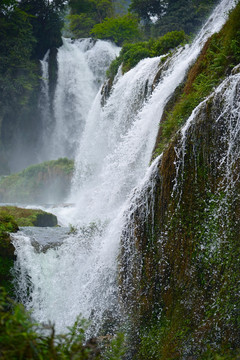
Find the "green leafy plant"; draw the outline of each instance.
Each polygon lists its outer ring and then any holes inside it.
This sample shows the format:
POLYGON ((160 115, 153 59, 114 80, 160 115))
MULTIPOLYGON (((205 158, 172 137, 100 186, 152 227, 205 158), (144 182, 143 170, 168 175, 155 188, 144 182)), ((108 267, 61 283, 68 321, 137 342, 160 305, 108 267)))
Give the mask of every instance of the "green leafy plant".
POLYGON ((108 39, 114 41, 117 45, 121 45, 125 41, 132 41, 138 38, 140 35, 138 27, 138 19, 130 15, 125 15, 114 18, 105 18, 103 22, 95 25, 90 33, 95 37, 101 39, 108 39))
POLYGON ((120 360, 125 353, 124 346, 124 336, 121 334, 116 335, 107 345, 106 351, 102 345, 100 346, 97 337, 86 341, 85 332, 89 325, 88 322, 80 317, 77 318, 73 326, 68 328, 67 334, 56 334, 54 326, 50 324, 46 325, 41 325, 33 322, 30 313, 26 312, 21 304, 17 304, 7 297, 6 293, 3 288, 0 288, 0 357, 4 360, 28 359, 35 360, 96 360, 120 360))
POLYGON ((123 73, 127 71, 136 66, 139 61, 145 58, 150 57, 154 57, 159 56, 165 54, 176 47, 187 42, 187 37, 183 31, 173 31, 157 39, 151 39, 148 41, 132 43, 125 43, 123 46, 119 55, 111 64, 106 74, 111 78, 115 76, 120 65, 122 64, 122 69, 123 73))

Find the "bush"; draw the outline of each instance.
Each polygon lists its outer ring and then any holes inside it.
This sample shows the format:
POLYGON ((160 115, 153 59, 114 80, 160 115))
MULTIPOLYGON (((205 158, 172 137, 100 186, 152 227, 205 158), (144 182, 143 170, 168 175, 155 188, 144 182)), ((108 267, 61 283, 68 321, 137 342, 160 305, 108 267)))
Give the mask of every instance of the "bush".
POLYGON ((70 22, 69 23, 69 29, 76 39, 77 38, 88 37, 93 26, 94 26, 95 22, 91 17, 86 14, 79 14, 81 15, 75 14, 71 14, 73 15, 68 15, 67 18, 70 22))
POLYGON ((17 304, 7 297, 5 291, 0 288, 0 358, 3 360, 29 359, 34 360, 65 360, 69 359, 88 360, 120 360, 125 351, 123 350, 124 336, 119 333, 111 342, 107 344, 107 352, 104 348, 100 347, 96 338, 85 341, 85 331, 87 328, 87 323, 85 320, 78 318, 73 326, 69 328, 67 333, 56 335, 54 326, 50 324, 46 325, 40 325, 32 322, 30 314, 26 312, 21 304, 17 304))
POLYGON ((159 56, 165 54, 174 48, 186 42, 187 38, 186 34, 182 31, 173 31, 157 39, 151 39, 148 41, 142 42, 138 42, 133 44, 129 43, 124 44, 118 57, 111 63, 110 67, 107 72, 108 77, 112 78, 116 75, 118 68, 122 63, 123 67, 123 73, 127 71, 136 66, 139 61, 145 58, 159 56))
POLYGON ((93 28, 90 33, 97 38, 102 39, 108 39, 115 42, 117 45, 121 45, 125 41, 132 41, 140 37, 140 33, 138 27, 138 20, 134 17, 130 15, 125 15, 120 17, 114 18, 106 18, 102 23, 96 24, 93 28))
POLYGON ((184 31, 172 31, 159 38, 158 40, 154 42, 153 47, 153 54, 156 56, 162 54, 164 54, 168 52, 181 44, 185 43, 187 39, 186 35, 184 31))

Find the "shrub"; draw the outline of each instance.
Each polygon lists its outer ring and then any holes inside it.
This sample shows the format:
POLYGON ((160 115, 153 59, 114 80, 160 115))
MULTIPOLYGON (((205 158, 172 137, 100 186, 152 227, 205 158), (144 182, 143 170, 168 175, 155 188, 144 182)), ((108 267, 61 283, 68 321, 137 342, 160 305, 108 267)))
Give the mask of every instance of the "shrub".
POLYGON ((132 41, 138 38, 140 34, 138 27, 138 20, 134 17, 130 15, 123 15, 125 16, 120 16, 116 18, 106 18, 102 23, 96 24, 93 28, 90 33, 97 38, 102 39, 108 39, 114 41, 117 45, 121 45, 125 41, 132 41))
POLYGON ((29 359, 34 360, 65 360, 69 359, 88 360, 120 360, 125 352, 124 349, 124 336, 120 334, 113 338, 111 342, 106 345, 107 351, 101 345, 101 350, 96 338, 85 341, 85 331, 88 325, 85 320, 78 318, 73 326, 69 328, 67 333, 56 335, 54 326, 50 324, 46 325, 40 325, 32 322, 30 314, 26 312, 21 304, 17 304, 7 297, 4 289, 0 288, 0 358, 3 360, 29 359))
POLYGON ((95 22, 91 17, 86 14, 79 14, 81 15, 75 14, 70 14, 72 15, 68 15, 67 18, 69 21, 69 29, 76 39, 77 38, 88 37, 93 26, 94 26, 95 22))
POLYGON ((145 58, 149 57, 153 57, 162 55, 168 52, 172 49, 186 42, 187 38, 186 34, 182 31, 173 31, 157 39, 150 39, 149 41, 132 43, 125 43, 123 46, 119 55, 111 64, 107 72, 107 77, 113 78, 116 74, 120 65, 123 64, 123 73, 127 71, 136 66, 139 61, 145 58))
POLYGON ((167 53, 168 52, 181 44, 185 43, 187 39, 187 37, 184 31, 180 31, 173 31, 166 34, 154 42, 153 47, 153 55, 155 56, 167 53))

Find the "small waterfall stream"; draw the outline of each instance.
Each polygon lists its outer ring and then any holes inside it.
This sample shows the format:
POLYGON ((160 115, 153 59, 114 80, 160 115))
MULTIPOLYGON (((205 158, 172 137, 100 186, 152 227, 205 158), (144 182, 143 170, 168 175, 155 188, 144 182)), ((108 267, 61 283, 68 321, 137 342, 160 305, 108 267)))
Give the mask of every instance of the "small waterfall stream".
MULTIPOLYGON (((96 92, 103 75, 97 70, 102 60, 102 56, 90 53, 88 40, 74 44, 67 40, 59 52, 59 76, 54 103, 54 109, 57 120, 56 127, 57 136, 52 143, 58 155, 76 154, 76 168, 70 201, 75 203, 74 207, 60 208, 55 211, 64 225, 71 223, 76 227, 77 233, 68 235, 61 245, 43 252, 36 251, 30 236, 20 232, 13 238, 17 253, 16 271, 18 275, 19 297, 36 320, 42 322, 53 321, 56 325, 57 331, 65 331, 66 327, 72 324, 80 312, 84 318, 91 318, 95 335, 105 321, 117 324, 121 313, 118 302, 117 271, 117 258, 121 234, 124 224, 124 213, 128 208, 132 192, 141 182, 144 177, 150 161, 160 119, 165 105, 172 93, 183 79, 189 67, 196 58, 208 37, 223 26, 228 11, 234 6, 234 1, 222 0, 191 46, 179 49, 166 63, 159 65, 160 58, 144 59, 133 69, 116 79, 109 97, 101 107, 101 90, 96 92), (79 53, 75 48, 84 46, 84 54, 88 53, 88 60, 84 74, 77 73, 83 69, 79 53), (159 70, 159 66, 163 68, 157 85, 152 92, 155 77, 159 70), (26 296, 29 289, 31 296, 26 296), (83 86, 84 92, 78 89, 83 86), (88 115, 83 118, 83 113, 88 115)), ((99 54, 106 54, 106 49, 100 45, 99 54)), ((114 47, 111 54, 116 54, 118 50, 114 47)))

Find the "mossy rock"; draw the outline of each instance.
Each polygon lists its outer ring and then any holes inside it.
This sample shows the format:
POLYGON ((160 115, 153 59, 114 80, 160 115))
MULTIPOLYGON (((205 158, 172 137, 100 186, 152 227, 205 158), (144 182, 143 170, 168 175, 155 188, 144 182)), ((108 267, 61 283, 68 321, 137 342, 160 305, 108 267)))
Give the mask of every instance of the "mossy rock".
POLYGON ((12 215, 11 217, 8 212, 1 210, 0 213, 0 286, 5 288, 8 294, 11 296, 13 295, 13 290, 11 270, 15 259, 15 248, 11 242, 9 232, 15 232, 18 230, 18 226, 12 215))
POLYGON ((57 225, 57 217, 54 215, 45 211, 37 209, 26 209, 20 208, 13 206, 2 206, 1 208, 0 206, 0 211, 3 211, 8 214, 14 217, 15 220, 18 226, 27 226, 48 227, 53 227, 57 225))

